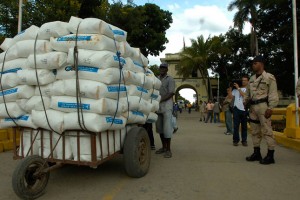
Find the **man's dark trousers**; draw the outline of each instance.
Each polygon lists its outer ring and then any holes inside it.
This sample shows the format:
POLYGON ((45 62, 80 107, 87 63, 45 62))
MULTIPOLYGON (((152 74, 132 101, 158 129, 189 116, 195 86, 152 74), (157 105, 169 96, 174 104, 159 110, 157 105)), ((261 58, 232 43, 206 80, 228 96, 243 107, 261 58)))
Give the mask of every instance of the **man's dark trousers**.
POLYGON ((233 110, 234 128, 233 141, 234 143, 238 143, 240 140, 239 131, 239 127, 241 123, 242 135, 241 133, 242 138, 242 142, 247 142, 247 112, 245 111, 240 110, 236 107, 235 106, 233 110))

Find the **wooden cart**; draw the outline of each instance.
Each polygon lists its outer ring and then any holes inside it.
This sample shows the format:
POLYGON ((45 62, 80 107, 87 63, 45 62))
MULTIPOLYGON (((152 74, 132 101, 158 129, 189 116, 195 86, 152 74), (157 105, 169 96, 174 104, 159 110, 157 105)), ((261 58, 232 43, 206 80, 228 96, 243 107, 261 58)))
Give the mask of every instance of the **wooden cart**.
POLYGON ((135 126, 125 133, 125 138, 123 143, 121 137, 115 137, 115 133, 106 132, 89 134, 91 148, 91 157, 90 161, 84 161, 80 159, 81 146, 80 145, 81 142, 80 131, 77 131, 77 136, 75 135, 77 142, 77 160, 65 159, 66 152, 65 145, 67 132, 65 132, 58 137, 62 142, 62 159, 54 158, 53 153, 57 145, 52 142, 53 133, 50 133, 50 153, 47 157, 39 156, 44 155, 43 151, 45 143, 43 135, 44 135, 45 130, 39 128, 39 144, 41 148, 39 155, 34 155, 32 146, 35 141, 36 143, 36 134, 32 134, 35 130, 31 129, 31 145, 28 151, 25 153, 23 149, 23 136, 24 130, 28 130, 28 128, 21 128, 20 135, 20 144, 17 143, 16 134, 14 134, 13 142, 14 144, 14 159, 21 159, 13 173, 12 180, 13 189, 18 196, 23 199, 34 199, 43 195, 49 179, 50 173, 53 170, 67 164, 83 166, 87 166, 95 168, 104 162, 113 158, 117 155, 121 153, 123 154, 125 170, 129 176, 137 178, 142 177, 147 174, 150 164, 151 153, 149 137, 145 129, 141 127, 135 126), (101 145, 97 147, 97 142, 101 143, 106 135, 107 145, 101 145), (121 145, 121 150, 116 150, 115 145, 119 141, 121 145), (97 153, 100 149, 101 155, 100 159, 97 153), (107 156, 103 156, 104 151, 108 152, 107 156), (108 134, 113 134, 113 137, 108 137, 108 134), (114 149, 112 154, 109 149, 114 149), (109 145, 113 143, 113 147, 109 145), (108 141, 112 139, 114 141, 108 141))

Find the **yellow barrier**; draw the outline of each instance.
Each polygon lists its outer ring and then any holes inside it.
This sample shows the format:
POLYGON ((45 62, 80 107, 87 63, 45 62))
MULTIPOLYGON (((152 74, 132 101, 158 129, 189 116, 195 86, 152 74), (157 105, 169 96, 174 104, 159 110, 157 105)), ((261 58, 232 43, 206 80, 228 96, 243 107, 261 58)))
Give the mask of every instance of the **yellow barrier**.
POLYGON ((296 127, 296 109, 295 104, 291 104, 287 107, 286 112, 286 127, 284 131, 284 133, 287 137, 295 139, 300 139, 300 128, 298 127, 296 127))
MULTIPOLYGON (((0 152, 11 150, 13 149, 13 138, 14 130, 13 128, 10 128, 6 129, 0 129, 0 152)), ((17 143, 18 143, 20 139, 20 135, 18 130, 16 131, 16 135, 17 143)))

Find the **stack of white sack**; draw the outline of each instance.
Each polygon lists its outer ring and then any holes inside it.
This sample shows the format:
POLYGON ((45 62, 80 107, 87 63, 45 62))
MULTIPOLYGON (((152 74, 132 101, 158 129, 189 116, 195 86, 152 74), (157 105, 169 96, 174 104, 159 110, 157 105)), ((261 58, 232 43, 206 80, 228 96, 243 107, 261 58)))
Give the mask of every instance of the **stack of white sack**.
MULTIPOLYGON (((35 84, 37 83, 34 71, 30 70, 27 60, 28 56, 36 52, 36 54, 42 54, 51 51, 49 40, 36 40, 36 35, 39 30, 39 28, 35 26, 31 26, 31 27, 20 33, 12 39, 8 38, 1 44, 1 47, 4 52, 0 54, 1 83, 0 100, 0 128, 4 128, 18 126, 37 128, 37 127, 33 122, 31 112, 22 108, 24 108, 23 104, 19 104, 19 102, 25 102, 34 96, 35 84)), ((38 74, 42 80, 42 82, 49 83, 49 78, 52 83, 55 79, 54 74, 50 75, 45 71, 38 71, 38 74)))
MULTIPOLYGON (((128 33, 99 19, 91 18, 82 19, 71 16, 69 23, 57 21, 44 24, 40 28, 32 26, 13 38, 6 38, 0 47, 5 51, 0 54, 1 79, 0 104, 0 128, 13 127, 17 125, 36 129, 42 128, 50 131, 47 135, 56 133, 55 137, 48 137, 48 141, 54 142, 57 135, 67 130, 91 131, 96 132, 123 130, 129 124, 143 124, 147 122, 152 123, 156 121, 157 117, 155 113, 158 109, 160 99, 159 90, 161 83, 147 67, 148 61, 138 48, 131 47, 126 40, 128 33), (76 51, 73 49, 77 45, 76 51)), ((44 157, 50 154, 49 148, 44 146, 44 157)), ((75 155, 73 150, 66 156, 71 160, 75 155)), ((65 141, 74 149, 69 137, 65 141)), ((61 158, 61 152, 56 152, 55 156, 61 158)), ((39 154, 43 153, 40 148, 39 154)), ((47 134, 45 131, 45 139, 47 134)))

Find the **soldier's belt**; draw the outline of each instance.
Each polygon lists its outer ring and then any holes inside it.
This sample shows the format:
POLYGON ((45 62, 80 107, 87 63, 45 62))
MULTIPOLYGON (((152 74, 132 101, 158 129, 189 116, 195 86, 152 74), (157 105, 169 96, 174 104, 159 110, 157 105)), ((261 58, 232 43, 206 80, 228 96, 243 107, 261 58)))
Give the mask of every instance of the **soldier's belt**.
POLYGON ((250 118, 248 118, 248 122, 256 124, 260 124, 260 121, 258 120, 254 120, 250 118))
POLYGON ((249 105, 255 105, 266 102, 267 103, 268 102, 268 98, 263 98, 265 99, 252 100, 251 99, 249 103, 251 104, 249 105))

